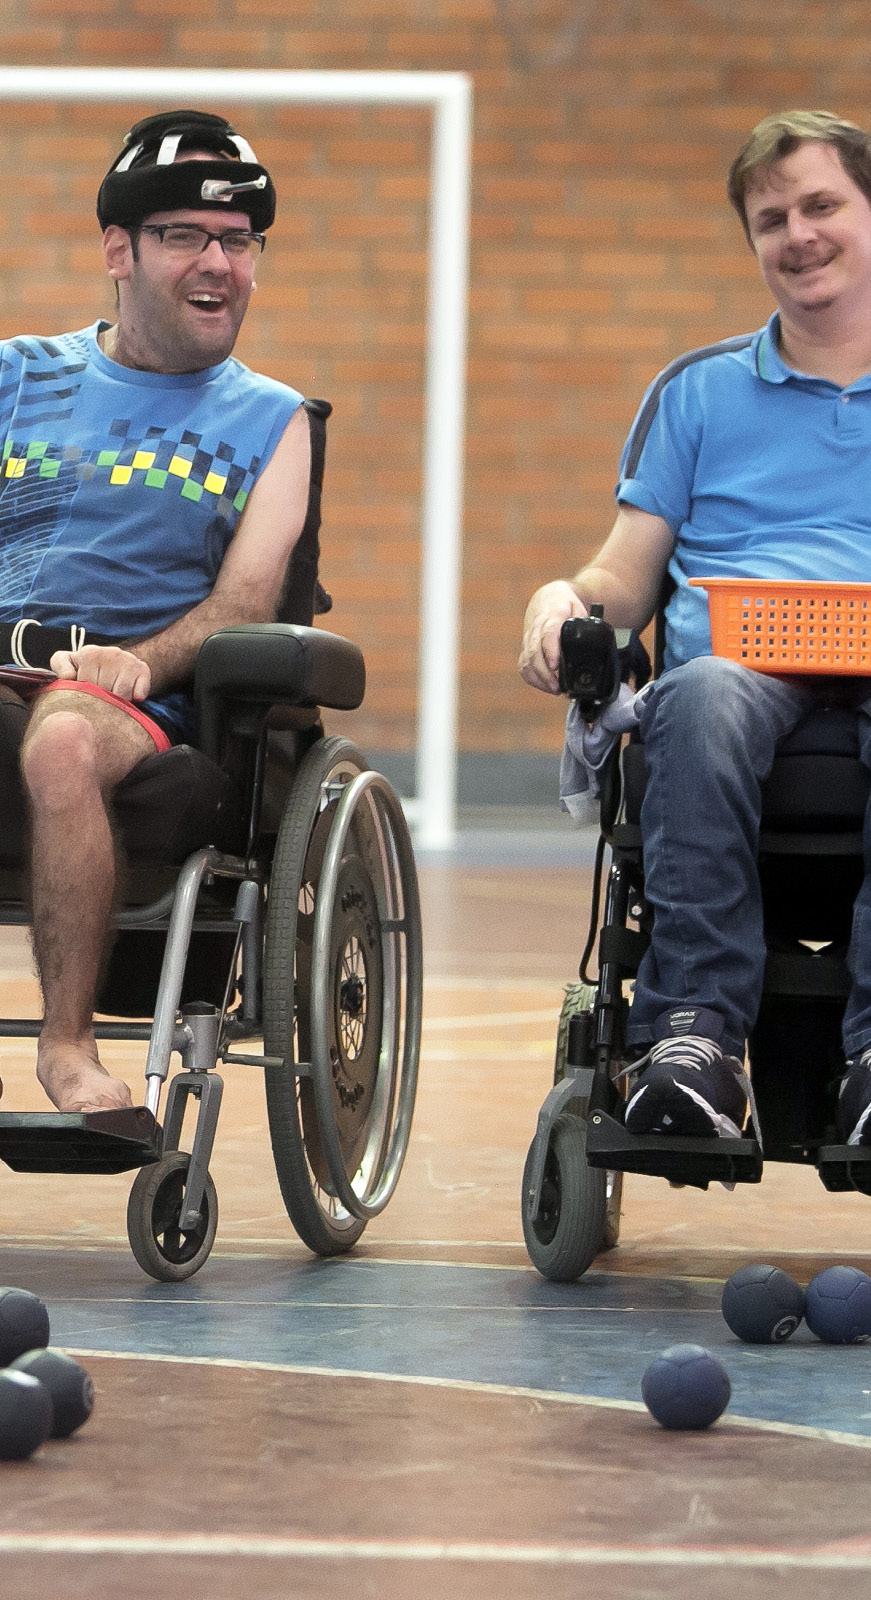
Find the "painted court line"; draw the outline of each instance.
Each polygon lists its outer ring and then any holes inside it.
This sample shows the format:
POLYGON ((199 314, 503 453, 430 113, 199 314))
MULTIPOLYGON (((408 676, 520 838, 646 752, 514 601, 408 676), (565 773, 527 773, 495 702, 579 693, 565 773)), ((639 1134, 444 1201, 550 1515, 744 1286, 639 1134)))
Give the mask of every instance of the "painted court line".
MULTIPOLYGON (((522 1399, 536 1403, 547 1402, 570 1406, 626 1411, 650 1416, 643 1402, 470 1380, 260 1361, 232 1358, 111 1351, 64 1346, 68 1353, 75 1357, 214 1367, 236 1370, 259 1371, 348 1380, 356 1384, 363 1380, 380 1383, 428 1387, 522 1399)), ((766 1432, 871 1450, 871 1435, 859 1435, 807 1425, 730 1415, 721 1426, 722 1431, 734 1427, 766 1432)))
POLYGON ((424 1044, 421 1050, 421 1058, 426 1061, 444 1063, 466 1061, 524 1062, 533 1059, 549 1060, 553 1056, 555 1042, 552 1037, 545 1040, 531 1040, 519 1046, 513 1044, 483 1045, 473 1042, 461 1047, 449 1048, 439 1048, 424 1044))
POLYGON ((421 1029, 425 1032, 435 1032, 443 1029, 452 1030, 470 1030, 479 1027, 514 1027, 518 1025, 546 1022, 558 1022, 560 1014, 559 1008, 553 1008, 525 1011, 514 1011, 504 1010, 498 1013, 492 1013, 462 1016, 424 1018, 421 1029))
POLYGON ((458 1563, 563 1567, 708 1568, 817 1571, 871 1572, 871 1552, 853 1554, 815 1550, 667 1547, 613 1547, 454 1541, 359 1539, 355 1540, 231 1535, 101 1534, 13 1534, 0 1534, 0 1554, 159 1556, 221 1557, 458 1563))
POLYGON ((553 994, 564 986, 550 978, 520 978, 497 975, 478 977, 469 975, 432 973, 424 977, 424 995, 429 990, 435 991, 482 992, 534 993, 543 991, 553 994))

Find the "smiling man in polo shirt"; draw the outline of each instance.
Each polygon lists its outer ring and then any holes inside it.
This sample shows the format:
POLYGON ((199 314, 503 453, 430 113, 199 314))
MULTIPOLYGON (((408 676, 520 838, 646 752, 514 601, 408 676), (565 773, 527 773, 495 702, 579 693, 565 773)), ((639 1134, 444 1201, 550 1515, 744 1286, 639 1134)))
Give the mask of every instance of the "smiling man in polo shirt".
MULTIPOLYGON (((570 582, 549 582, 532 597, 526 614, 519 670, 534 687, 556 694, 560 626, 598 600, 614 626, 642 629, 652 618, 666 571, 676 585, 666 613, 666 670, 644 703, 640 724, 649 775, 642 816, 646 895, 656 912, 653 938, 638 975, 627 1034, 640 1068, 625 1113, 630 1132, 736 1136, 746 1115, 745 1042, 759 1009, 765 952, 757 865, 761 783, 770 769, 776 744, 817 701, 810 683, 773 678, 712 655, 705 593, 687 585, 691 576, 746 576, 871 582, 871 135, 830 113, 796 111, 768 117, 755 129, 730 168, 729 194, 778 309, 763 330, 690 353, 663 371, 645 396, 623 453, 615 527, 596 558, 570 582)), ((853 985, 844 1020, 845 1073, 837 1113, 842 1138, 871 1144, 871 877, 867 876, 855 905, 850 961, 853 985)), ((871 698, 862 682, 856 684, 861 759, 871 767, 871 698)))

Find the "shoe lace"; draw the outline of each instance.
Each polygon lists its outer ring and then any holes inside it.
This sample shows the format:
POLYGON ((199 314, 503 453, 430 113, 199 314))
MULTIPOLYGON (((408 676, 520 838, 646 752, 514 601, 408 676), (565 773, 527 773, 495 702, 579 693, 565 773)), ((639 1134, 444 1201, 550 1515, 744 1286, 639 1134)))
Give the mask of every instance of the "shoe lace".
POLYGON ((684 1035, 655 1042, 645 1054, 622 1069, 614 1077, 614 1082, 640 1072, 649 1064, 683 1067, 701 1068, 719 1061, 731 1070, 744 1091, 749 1105, 751 1124, 761 1151, 763 1147, 761 1127, 751 1080, 737 1058, 724 1054, 715 1042, 701 1036, 684 1035))

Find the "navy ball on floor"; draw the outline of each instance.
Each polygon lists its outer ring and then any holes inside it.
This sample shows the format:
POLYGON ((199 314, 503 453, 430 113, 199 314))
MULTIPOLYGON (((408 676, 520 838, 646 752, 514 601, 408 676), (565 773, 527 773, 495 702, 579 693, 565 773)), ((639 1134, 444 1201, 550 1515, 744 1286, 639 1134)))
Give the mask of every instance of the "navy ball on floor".
POLYGON ((14 1287, 0 1288, 0 1366, 5 1367, 20 1355, 35 1348, 48 1346, 50 1337, 49 1316, 44 1302, 36 1295, 26 1290, 14 1287))
POLYGON ((754 1343, 779 1343, 789 1338, 799 1325, 805 1313, 805 1293, 793 1278, 779 1268, 765 1264, 751 1264, 741 1268, 728 1279, 722 1291, 722 1314, 731 1331, 744 1341, 754 1343))
POLYGON ((864 1342, 871 1338, 871 1277, 849 1265, 835 1265, 824 1270, 813 1278, 808 1286, 806 1298, 806 1319, 811 1330, 820 1340, 830 1343, 847 1344, 864 1342))
POLYGON ((678 1430, 705 1429, 718 1419, 728 1404, 731 1392, 730 1380, 723 1366, 709 1351, 694 1343, 669 1347, 649 1365, 642 1379, 642 1396, 649 1411, 664 1428, 678 1430))
POLYGON ((26 1459, 49 1437, 53 1422, 53 1409, 51 1399, 43 1384, 27 1373, 4 1371, 0 1373, 0 1460, 15 1460, 26 1459))
POLYGON ((84 1424, 90 1416, 94 1406, 94 1386, 90 1375, 71 1357, 60 1351, 46 1348, 31 1351, 17 1359, 8 1370, 25 1372, 39 1380, 47 1389, 52 1401, 54 1417, 52 1429, 52 1438, 67 1437, 84 1424))

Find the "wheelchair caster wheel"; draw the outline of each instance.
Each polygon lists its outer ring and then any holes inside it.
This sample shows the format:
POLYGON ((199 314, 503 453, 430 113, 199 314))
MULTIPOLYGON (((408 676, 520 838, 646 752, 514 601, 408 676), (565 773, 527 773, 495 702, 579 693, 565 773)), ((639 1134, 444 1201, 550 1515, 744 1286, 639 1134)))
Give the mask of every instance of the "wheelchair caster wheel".
POLYGON ((543 1276, 551 1281, 570 1282, 579 1278, 607 1245, 606 1232, 608 1217, 607 1175, 604 1169, 588 1167, 584 1147, 585 1124, 579 1117, 563 1113, 554 1124, 546 1159, 539 1209, 532 1223, 527 1218, 525 1200, 531 1174, 532 1148, 528 1154, 523 1177, 523 1226, 526 1245, 532 1263, 543 1276))
POLYGON ((175 1151, 166 1155, 158 1162, 140 1169, 131 1190, 127 1212, 128 1237, 134 1257, 145 1272, 156 1279, 169 1282, 185 1280, 195 1274, 209 1257, 216 1235, 218 1216, 217 1194, 211 1176, 207 1175, 200 1222, 193 1230, 183 1232, 179 1227, 185 1192, 185 1181, 190 1159, 186 1152, 175 1151))

